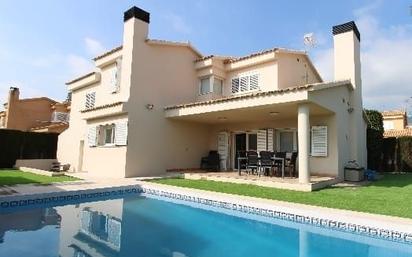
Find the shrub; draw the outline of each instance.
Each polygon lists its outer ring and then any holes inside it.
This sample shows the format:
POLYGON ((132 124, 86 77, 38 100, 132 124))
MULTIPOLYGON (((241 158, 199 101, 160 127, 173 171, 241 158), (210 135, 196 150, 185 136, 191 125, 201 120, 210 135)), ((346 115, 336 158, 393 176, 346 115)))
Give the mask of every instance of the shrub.
POLYGON ((397 139, 398 147, 398 159, 397 157, 398 167, 399 171, 408 172, 412 172, 412 137, 408 136, 409 137, 404 136, 406 137, 400 137, 397 139))
POLYGON ((368 168, 375 170, 380 170, 380 162, 382 153, 383 145, 383 131, 384 133, 383 124, 383 120, 382 115, 379 111, 373 110, 364 110, 369 120, 367 132, 367 146, 368 168))

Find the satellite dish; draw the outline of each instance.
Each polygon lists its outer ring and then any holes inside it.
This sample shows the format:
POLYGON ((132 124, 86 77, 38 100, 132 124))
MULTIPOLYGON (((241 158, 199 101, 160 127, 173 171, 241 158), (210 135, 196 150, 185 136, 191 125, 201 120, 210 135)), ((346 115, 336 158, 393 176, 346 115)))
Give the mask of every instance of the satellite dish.
POLYGON ((303 38, 304 45, 309 48, 312 48, 316 46, 316 39, 314 33, 308 33, 304 35, 303 38))

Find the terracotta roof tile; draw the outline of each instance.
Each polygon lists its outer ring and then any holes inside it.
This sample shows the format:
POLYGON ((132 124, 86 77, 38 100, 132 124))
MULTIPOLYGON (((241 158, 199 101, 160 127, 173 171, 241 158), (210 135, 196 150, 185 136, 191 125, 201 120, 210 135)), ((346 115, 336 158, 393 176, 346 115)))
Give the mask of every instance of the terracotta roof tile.
POLYGON ((271 49, 263 50, 258 52, 252 53, 248 55, 242 57, 234 58, 229 58, 225 60, 224 61, 225 64, 227 64, 243 60, 251 58, 265 54, 269 53, 274 52, 280 48, 273 48, 271 49))
POLYGON ((93 108, 81 110, 80 112, 82 113, 86 113, 92 111, 108 108, 123 104, 125 102, 114 102, 116 103, 104 104, 106 105, 97 106, 93 108))
POLYGON ((235 100, 250 98, 261 96, 266 96, 275 95, 288 92, 304 90, 307 90, 313 87, 313 85, 309 84, 308 85, 293 87, 282 89, 270 91, 259 92, 247 94, 229 96, 217 99, 204 101, 188 103, 186 104, 181 104, 172 106, 168 106, 163 109, 167 110, 191 107, 216 103, 225 102, 235 100))
POLYGON ((407 129, 397 130, 389 130, 385 131, 383 135, 385 138, 392 137, 412 136, 412 128, 405 128, 407 129))
POLYGON ((406 111, 402 110, 393 110, 389 111, 383 111, 382 114, 384 116, 391 116, 406 115, 406 111))
POLYGON ((95 61, 105 57, 109 55, 122 49, 123 47, 123 45, 121 45, 119 46, 114 48, 92 59, 95 61))
POLYGON ((92 71, 94 72, 91 72, 76 78, 70 81, 65 83, 67 85, 74 83, 83 79, 90 76, 95 74, 97 72, 92 71))

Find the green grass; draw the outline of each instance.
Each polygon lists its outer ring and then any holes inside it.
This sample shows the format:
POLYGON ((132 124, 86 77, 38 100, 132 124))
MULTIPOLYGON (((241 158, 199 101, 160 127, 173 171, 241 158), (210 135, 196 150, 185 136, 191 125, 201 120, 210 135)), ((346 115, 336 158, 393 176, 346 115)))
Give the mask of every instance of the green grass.
POLYGON ((18 170, 0 170, 0 186, 6 185, 27 184, 33 183, 38 184, 47 184, 55 182, 74 181, 79 179, 67 176, 50 177, 48 176, 39 175, 27 172, 23 172, 18 170))
POLYGON ((240 195, 262 198, 327 207, 341 209, 409 218, 412 218, 412 174, 386 174, 383 179, 362 187, 328 188, 312 192, 301 192, 250 185, 202 180, 174 179, 166 179, 152 180, 152 182, 169 185, 190 188, 240 195))

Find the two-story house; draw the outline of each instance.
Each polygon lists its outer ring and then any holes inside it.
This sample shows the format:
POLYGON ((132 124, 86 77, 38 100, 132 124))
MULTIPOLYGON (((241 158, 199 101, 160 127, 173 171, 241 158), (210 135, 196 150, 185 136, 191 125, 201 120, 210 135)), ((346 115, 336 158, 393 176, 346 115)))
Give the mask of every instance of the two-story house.
POLYGON ((7 103, 4 104, 4 111, 0 112, 0 128, 27 131, 39 132, 60 133, 65 130, 68 126, 70 107, 70 102, 58 102, 47 97, 26 98, 22 99, 20 97, 20 93, 19 88, 11 87, 9 91, 7 103))
POLYGON ((360 66, 360 34, 354 21, 333 27, 335 65, 335 81, 323 81, 306 52, 280 48, 275 48, 240 57, 204 56, 189 43, 149 39, 150 14, 134 6, 124 13, 123 45, 95 58, 96 71, 66 83, 72 95, 70 127, 59 137, 58 157, 60 162, 70 163, 73 171, 83 171, 95 176, 126 177, 158 175, 170 170, 199 168, 201 157, 207 155, 209 150, 218 150, 221 158, 221 168, 229 170, 236 169, 236 153, 242 150, 298 151, 298 178, 301 183, 308 183, 311 175, 320 174, 342 179, 344 165, 350 160, 355 160, 362 165, 366 165, 366 123, 362 105, 362 92, 360 66))

